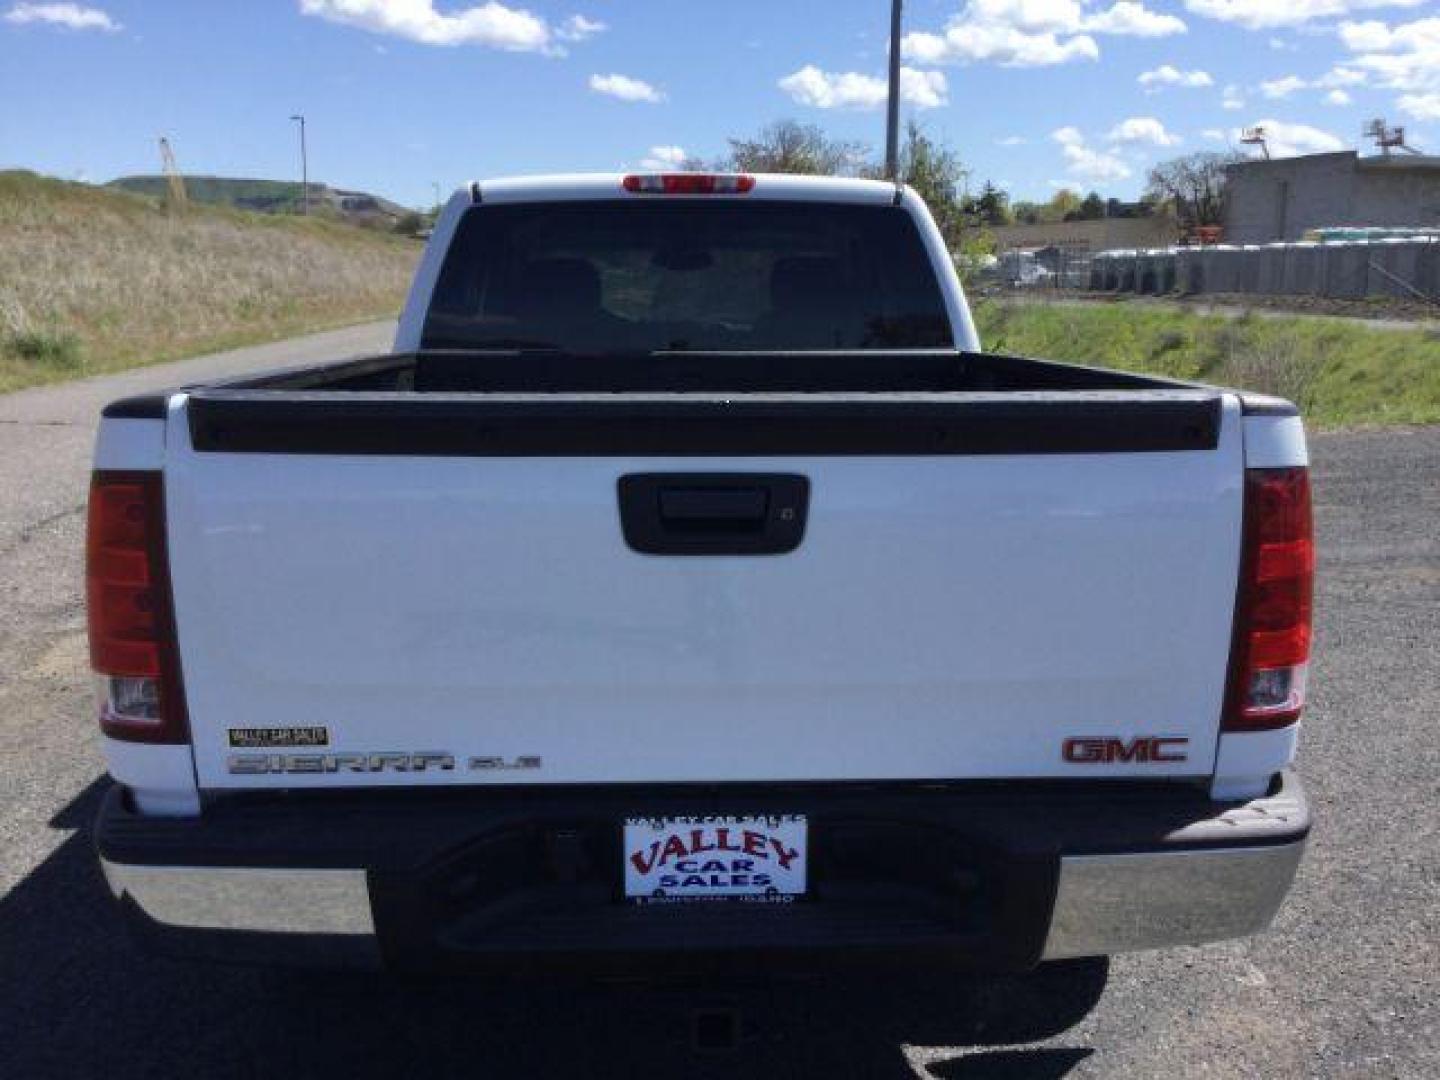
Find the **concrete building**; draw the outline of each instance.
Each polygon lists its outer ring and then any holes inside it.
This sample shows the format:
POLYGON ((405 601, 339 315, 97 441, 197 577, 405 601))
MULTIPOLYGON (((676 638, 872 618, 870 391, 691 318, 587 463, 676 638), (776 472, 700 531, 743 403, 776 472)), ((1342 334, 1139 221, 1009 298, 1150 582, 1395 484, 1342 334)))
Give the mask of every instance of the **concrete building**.
POLYGON ((1224 241, 1228 244, 1252 244, 1301 239, 1307 230, 1335 226, 1440 226, 1440 156, 1398 155, 1361 158, 1355 151, 1347 151, 1271 160, 1252 160, 1230 166, 1227 171, 1224 241))

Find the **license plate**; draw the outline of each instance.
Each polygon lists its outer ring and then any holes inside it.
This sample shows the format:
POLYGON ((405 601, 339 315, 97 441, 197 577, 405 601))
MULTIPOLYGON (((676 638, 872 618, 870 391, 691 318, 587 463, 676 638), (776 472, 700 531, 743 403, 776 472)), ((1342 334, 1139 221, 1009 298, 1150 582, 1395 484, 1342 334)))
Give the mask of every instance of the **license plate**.
POLYGON ((754 816, 715 816, 631 817, 624 822, 625 897, 639 903, 658 903, 715 900, 786 903, 806 891, 807 823, 804 815, 762 815, 754 816))

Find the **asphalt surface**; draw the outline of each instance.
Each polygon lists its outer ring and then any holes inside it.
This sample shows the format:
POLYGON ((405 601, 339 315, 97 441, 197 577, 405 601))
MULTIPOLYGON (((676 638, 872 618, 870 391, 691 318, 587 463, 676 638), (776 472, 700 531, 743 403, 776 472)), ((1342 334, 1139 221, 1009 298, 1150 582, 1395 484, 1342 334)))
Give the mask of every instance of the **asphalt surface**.
POLYGON ((0 1076, 452 1076, 1115 1076, 1440 1076, 1440 738, 1440 428, 1322 436, 1313 440, 1321 559, 1316 670, 1300 765, 1319 818, 1309 854, 1275 929, 1251 940, 1052 967, 1024 979, 877 976, 658 985, 516 984, 305 975, 191 965, 151 958, 132 949, 107 898, 85 835, 103 784, 86 672, 80 562, 88 457, 98 406, 115 396, 228 372, 384 348, 389 327, 377 325, 0 399, 0 1076), (697 1013, 739 1019, 737 1047, 704 1052, 691 1045, 697 1013))

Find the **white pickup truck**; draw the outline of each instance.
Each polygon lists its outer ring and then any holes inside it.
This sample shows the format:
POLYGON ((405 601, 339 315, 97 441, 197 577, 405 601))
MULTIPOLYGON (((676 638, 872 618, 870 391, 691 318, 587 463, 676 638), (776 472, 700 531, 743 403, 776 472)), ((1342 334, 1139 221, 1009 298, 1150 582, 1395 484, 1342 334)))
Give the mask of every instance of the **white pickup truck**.
POLYGON ((1310 824, 1291 764, 1306 689, 1313 562, 1306 449, 1300 418, 1288 402, 1223 389, 983 352, 942 237, 914 191, 882 182, 759 175, 649 174, 505 180, 473 185, 448 201, 418 270, 392 352, 114 402, 99 427, 88 531, 89 631, 111 787, 94 832, 106 878, 141 939, 173 954, 270 962, 428 969, 587 964, 804 963, 821 955, 1017 971, 1047 960, 1234 937, 1266 927, 1291 883, 1310 824))

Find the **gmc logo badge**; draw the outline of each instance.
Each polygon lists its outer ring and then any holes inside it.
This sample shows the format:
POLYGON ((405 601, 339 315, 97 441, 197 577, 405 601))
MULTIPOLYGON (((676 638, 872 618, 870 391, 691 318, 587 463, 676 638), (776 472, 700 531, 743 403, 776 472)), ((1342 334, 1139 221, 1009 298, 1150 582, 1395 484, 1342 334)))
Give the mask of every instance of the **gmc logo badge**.
POLYGON ((1065 739, 1062 749, 1063 760, 1070 763, 1085 764, 1182 762, 1188 759, 1188 737, 1164 737, 1140 736, 1129 740, 1113 737, 1073 737, 1065 739))

